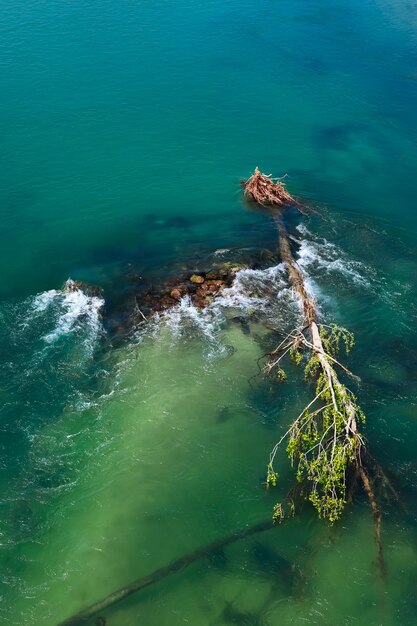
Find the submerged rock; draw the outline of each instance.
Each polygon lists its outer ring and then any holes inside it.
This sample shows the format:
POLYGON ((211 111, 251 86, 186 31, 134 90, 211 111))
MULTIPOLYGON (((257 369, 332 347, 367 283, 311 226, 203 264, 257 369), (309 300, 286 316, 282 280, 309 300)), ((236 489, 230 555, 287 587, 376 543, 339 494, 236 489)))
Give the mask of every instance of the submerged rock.
POLYGON ((174 298, 176 300, 180 300, 182 296, 183 295, 181 290, 178 288, 174 288, 170 293, 170 297, 174 298))
MULTIPOLYGON (((129 302, 125 301, 129 309, 119 310, 112 326, 118 335, 126 336, 136 328, 139 323, 144 323, 155 313, 160 313, 177 305, 186 296, 196 308, 203 309, 210 305, 224 289, 231 287, 238 272, 245 269, 256 269, 268 267, 278 259, 268 250, 255 248, 224 250, 222 254, 216 253, 210 254, 204 257, 197 255, 188 266, 183 263, 177 263, 172 266, 168 275, 164 276, 161 282, 149 282, 140 275, 140 281, 131 282, 129 289, 129 302)), ((69 289, 81 289, 86 293, 95 295, 102 293, 99 289, 79 281, 73 282, 69 289)), ((250 332, 248 324, 242 320, 236 319, 245 334, 250 332)))
POLYGON ((63 293, 73 293, 78 291, 82 291, 86 295, 91 297, 103 298, 103 289, 95 285, 90 284, 83 281, 77 280, 68 279, 62 288, 63 293))
POLYGON ((193 274, 190 278, 190 282, 198 284, 200 284, 204 283, 205 279, 203 276, 195 274, 193 274))
POLYGON ((219 270, 219 274, 225 276, 229 275, 234 278, 238 272, 242 270, 249 269, 250 265, 246 263, 225 262, 220 266, 219 270))
POLYGON ((245 317, 241 316, 236 316, 231 318, 231 320, 239 325, 241 329, 244 334, 249 335, 251 331, 250 332, 250 327, 248 321, 245 317))

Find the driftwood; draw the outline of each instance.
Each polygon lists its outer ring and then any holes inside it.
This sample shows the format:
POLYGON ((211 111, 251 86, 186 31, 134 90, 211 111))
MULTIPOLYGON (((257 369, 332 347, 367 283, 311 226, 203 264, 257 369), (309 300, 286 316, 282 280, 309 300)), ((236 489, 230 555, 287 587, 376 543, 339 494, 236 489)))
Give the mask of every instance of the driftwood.
MULTIPOLYGON (((262 174, 257 168, 245 185, 245 195, 264 207, 268 207, 277 229, 280 256, 287 269, 289 279, 302 307, 304 320, 302 327, 294 329, 273 351, 267 354, 263 372, 281 381, 285 380, 286 374, 281 368, 281 361, 288 353, 298 365, 309 355, 305 370, 306 378, 317 380, 316 393, 312 400, 292 423, 284 435, 273 448, 268 466, 267 485, 276 486, 278 475, 274 469, 275 457, 283 442, 287 443, 287 452, 292 464, 297 469, 297 481, 303 485, 304 498, 310 501, 317 510, 319 515, 332 523, 339 518, 357 483, 361 482, 369 500, 374 520, 377 561, 381 574, 385 572, 381 533, 381 513, 374 490, 372 477, 373 469, 369 462, 365 441, 359 430, 359 424, 365 419, 353 393, 340 381, 337 370, 341 369, 346 375, 352 373, 336 359, 340 342, 345 342, 347 353, 353 345, 353 336, 346 330, 335 325, 327 326, 320 323, 315 301, 308 292, 303 275, 293 255, 284 220, 285 207, 294 206, 294 200, 279 180, 262 174)), ((286 514, 285 505, 278 503, 274 510, 274 520, 279 523, 286 514)), ((295 503, 290 501, 290 512, 294 513, 295 503)))

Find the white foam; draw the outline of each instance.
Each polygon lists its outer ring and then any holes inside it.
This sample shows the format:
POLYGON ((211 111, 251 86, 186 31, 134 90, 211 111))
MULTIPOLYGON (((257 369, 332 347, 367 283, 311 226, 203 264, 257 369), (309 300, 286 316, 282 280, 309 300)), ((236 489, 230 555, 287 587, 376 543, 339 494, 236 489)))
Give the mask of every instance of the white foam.
POLYGON ((207 356, 221 356, 228 353, 228 349, 221 341, 221 330, 224 326, 227 319, 234 314, 249 316, 256 314, 275 323, 279 321, 284 325, 288 324, 288 319, 300 314, 298 303, 285 278, 285 269, 283 265, 279 265, 262 270, 243 269, 238 272, 231 287, 225 289, 204 310, 196 307, 189 296, 184 296, 177 305, 156 318, 156 324, 162 324, 169 329, 175 339, 190 337, 197 335, 205 339, 209 348, 207 356))
POLYGON ((104 299, 94 296, 92 297, 87 295, 79 288, 74 289, 74 282, 70 279, 66 282, 66 286, 72 289, 70 291, 58 292, 54 294, 54 298, 59 298, 62 311, 58 319, 55 327, 51 332, 44 336, 44 340, 49 343, 56 341, 60 336, 70 334, 81 327, 79 326, 88 327, 92 336, 96 337, 101 330, 100 311, 104 304, 104 299))
POLYGON ((82 333, 82 341, 87 348, 92 349, 98 336, 102 331, 100 311, 104 304, 104 300, 96 296, 89 296, 80 289, 76 288, 73 280, 69 279, 65 282, 66 290, 49 290, 36 295, 29 304, 28 313, 24 322, 24 326, 28 326, 36 320, 38 321, 47 315, 44 323, 53 324, 53 328, 41 336, 45 344, 53 344, 61 337, 78 332, 82 333))
POLYGON ((348 258, 346 254, 339 248, 324 238, 319 239, 312 235, 304 225, 298 225, 297 230, 305 237, 309 237, 297 241, 300 246, 297 256, 297 263, 307 276, 319 270, 328 274, 336 273, 340 275, 356 284, 357 286, 370 287, 370 283, 364 276, 367 270, 363 263, 348 258))
POLYGON ((160 317, 176 339, 183 338, 189 335, 200 335, 207 341, 210 347, 209 354, 213 356, 222 353, 225 349, 219 341, 218 334, 222 324, 223 318, 219 309, 208 307, 202 310, 196 307, 192 302, 190 296, 184 296, 179 303, 160 317))
POLYGON ((284 278, 284 266, 282 264, 263 270, 242 269, 238 271, 231 287, 224 290, 216 300, 217 305, 229 308, 238 308, 246 311, 255 308, 258 310, 263 308, 268 302, 269 298, 273 295, 277 296, 286 286, 284 278))
POLYGON ((59 293, 62 293, 55 290, 49 290, 36 295, 32 302, 32 310, 37 313, 44 312, 54 300, 59 293))
MULTIPOLYGON (((221 331, 228 319, 237 316, 259 319, 270 325, 283 331, 300 323, 303 314, 300 300, 289 283, 288 274, 283 263, 264 269, 243 269, 237 272, 232 285, 220 292, 206 308, 202 309, 195 306, 189 296, 184 296, 177 305, 155 318, 155 323, 144 332, 157 334, 161 325, 169 329, 175 340, 196 336, 204 338, 209 346, 211 355, 224 354, 224 348, 221 343, 221 331)), ((361 263, 351 260, 336 246, 324 239, 317 238, 302 225, 297 228, 303 238, 297 241, 300 247, 296 259, 304 278, 307 292, 315 301, 319 312, 330 299, 325 290, 327 285, 321 286, 321 278, 326 274, 341 276, 350 283, 368 287, 369 283, 363 275, 366 269, 361 263)))

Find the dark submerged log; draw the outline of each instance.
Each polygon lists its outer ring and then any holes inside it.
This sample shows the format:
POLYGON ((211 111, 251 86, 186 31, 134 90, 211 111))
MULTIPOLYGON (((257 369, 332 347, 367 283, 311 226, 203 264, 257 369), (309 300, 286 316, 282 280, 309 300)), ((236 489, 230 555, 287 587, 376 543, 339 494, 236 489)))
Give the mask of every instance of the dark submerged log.
POLYGON ((57 626, 79 626, 98 616, 102 619, 104 619, 101 614, 106 610, 120 602, 129 596, 145 588, 162 580, 171 575, 184 569, 203 558, 217 553, 221 550, 232 544, 256 534, 264 532, 273 528, 273 522, 268 520, 237 532, 215 541, 173 561, 168 565, 160 568, 148 575, 140 578, 128 585, 114 592, 71 617, 62 622, 57 626))

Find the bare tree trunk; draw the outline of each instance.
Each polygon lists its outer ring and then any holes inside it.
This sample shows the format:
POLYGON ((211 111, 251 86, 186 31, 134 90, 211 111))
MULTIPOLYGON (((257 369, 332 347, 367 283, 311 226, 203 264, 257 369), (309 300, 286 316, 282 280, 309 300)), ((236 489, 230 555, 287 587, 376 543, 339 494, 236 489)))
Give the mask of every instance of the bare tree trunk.
MULTIPOLYGON (((330 385, 340 393, 341 384, 324 348, 317 322, 317 317, 316 305, 306 290, 304 278, 293 256, 287 231, 282 219, 281 211, 276 211, 274 217, 279 239, 279 249, 281 257, 287 268, 293 288, 299 296, 303 309, 306 324, 309 328, 312 339, 312 348, 315 352, 328 379, 330 385)), ((383 554, 382 539, 381 535, 382 515, 369 477, 363 466, 362 459, 360 454, 363 441, 359 436, 356 414, 356 409, 352 402, 347 397, 346 402, 346 411, 348 418, 346 425, 346 433, 348 437, 353 436, 358 442, 358 460, 357 471, 369 501, 373 515, 374 523, 375 540, 377 549, 377 563, 380 571, 384 577, 386 573, 386 567, 383 554)))

